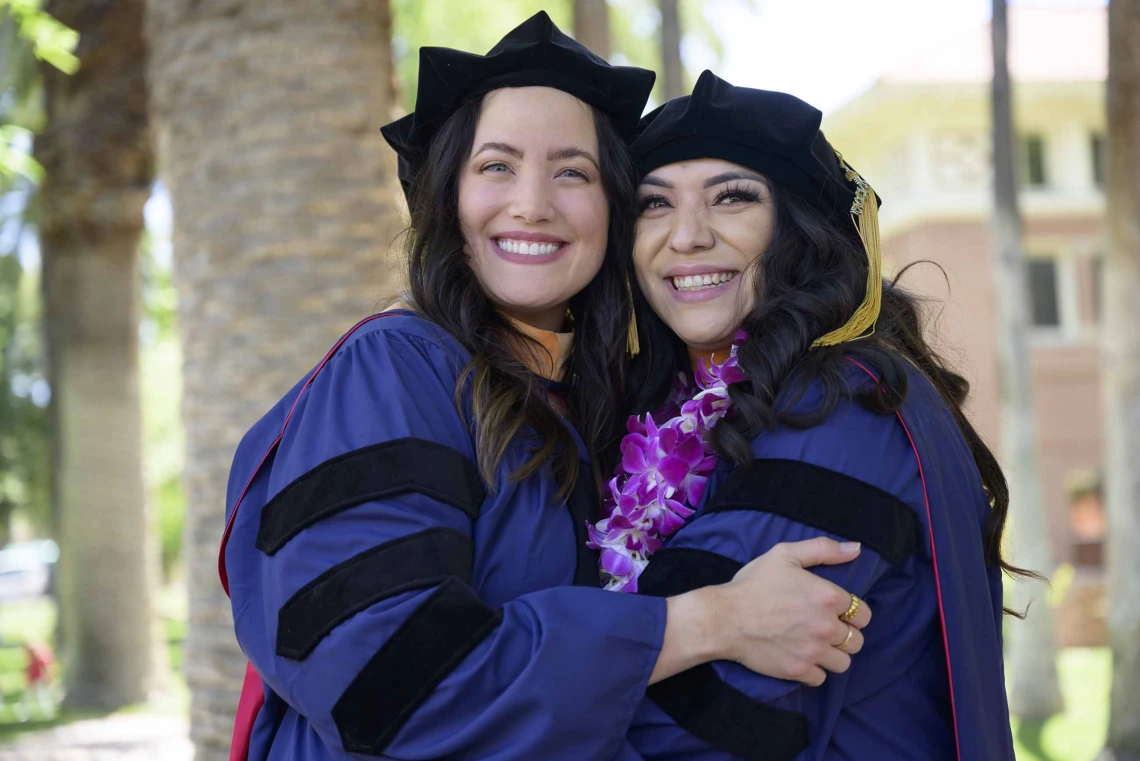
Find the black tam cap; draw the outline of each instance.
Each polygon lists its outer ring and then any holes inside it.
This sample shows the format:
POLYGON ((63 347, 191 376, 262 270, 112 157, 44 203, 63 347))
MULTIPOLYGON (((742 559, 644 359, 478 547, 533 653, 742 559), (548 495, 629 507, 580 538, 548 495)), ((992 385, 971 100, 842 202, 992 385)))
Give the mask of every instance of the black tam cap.
POLYGON ((399 176, 406 194, 419 163, 440 126, 468 99, 505 87, 542 86, 562 90, 610 116, 618 130, 627 139, 632 138, 656 77, 652 71, 633 67, 613 66, 558 29, 544 11, 540 11, 508 34, 484 56, 443 47, 423 47, 420 51, 419 81, 414 112, 382 128, 382 134, 400 158, 399 176))
POLYGON ((796 193, 832 218, 851 219, 867 251, 869 266, 866 300, 846 326, 818 339, 815 345, 832 345, 866 335, 878 317, 881 295, 881 258, 877 215, 879 200, 865 180, 830 145, 820 130, 822 112, 790 94, 734 86, 706 70, 702 73, 691 95, 674 99, 642 118, 639 133, 632 146, 643 176, 664 165, 690 160, 712 158, 725 160, 752 169, 796 193))
POLYGON ((641 119, 639 135, 633 144, 643 175, 667 164, 702 158, 718 158, 750 168, 794 191, 828 214, 848 215, 859 189, 855 182, 846 178, 847 168, 820 130, 822 112, 791 94, 734 86, 707 70, 702 73, 691 95, 674 99, 641 119))

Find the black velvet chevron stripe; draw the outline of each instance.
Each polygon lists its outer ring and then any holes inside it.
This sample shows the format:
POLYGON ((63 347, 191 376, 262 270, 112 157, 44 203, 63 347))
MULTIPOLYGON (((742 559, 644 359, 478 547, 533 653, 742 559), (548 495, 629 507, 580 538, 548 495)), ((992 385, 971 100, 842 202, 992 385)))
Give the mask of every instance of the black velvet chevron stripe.
POLYGON ((585 522, 596 520, 597 500, 594 489, 594 481, 589 463, 579 462, 579 476, 569 500, 570 516, 573 524, 577 553, 575 574, 573 584, 579 586, 597 587, 601 586, 597 552, 587 546, 588 534, 585 522))
POLYGON ((650 686, 646 694, 667 714, 691 734, 716 748, 748 761, 791 761, 809 745, 808 722, 804 715, 757 702, 726 683, 720 678, 711 664, 706 663, 650 686))
MULTIPOLYGON (((711 664, 706 663, 650 686, 646 694, 682 728, 710 745, 747 761, 789 761, 808 746, 808 723, 803 715, 757 702, 722 680, 711 664)), ((639 593, 665 597, 683 593, 700 587, 728 582, 742 566, 739 562, 713 552, 689 548, 663 548, 656 553, 638 581, 639 593)))
POLYGON ((470 583, 473 564, 473 546, 470 537, 453 529, 441 527, 426 530, 390 541, 360 553, 323 573, 292 596, 279 611, 276 645, 277 655, 301 661, 337 626, 361 611, 387 598, 406 591, 431 587, 452 576, 470 583))
POLYGON ((666 548, 658 550, 638 580, 639 593, 653 596, 666 597, 707 586, 728 583, 742 566, 741 563, 714 552, 691 548, 666 548))
POLYGON ((485 605, 468 585, 454 577, 448 579, 421 604, 365 666, 335 704, 332 714, 346 752, 379 756, 414 712, 454 667, 460 663, 502 620, 502 613, 485 605))
POLYGON ((430 441, 414 438, 403 438, 355 450, 326 461, 289 484, 262 508, 256 545, 264 554, 273 555, 301 530, 325 518, 361 503, 407 493, 419 493, 460 509, 474 520, 486 493, 476 467, 468 458, 452 448, 430 441))
POLYGON ((772 513, 847 539, 860 542, 892 564, 901 561, 921 547, 920 526, 914 510, 896 496, 852 477, 818 466, 800 461, 776 459, 761 459, 745 464, 734 470, 707 503, 705 513, 733 510, 749 510, 772 513))

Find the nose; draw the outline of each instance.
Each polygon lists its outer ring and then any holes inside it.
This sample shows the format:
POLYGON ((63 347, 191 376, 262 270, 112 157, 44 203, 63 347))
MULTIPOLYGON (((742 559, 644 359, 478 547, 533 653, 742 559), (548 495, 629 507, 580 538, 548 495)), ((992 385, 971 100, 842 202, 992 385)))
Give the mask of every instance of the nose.
POLYGON ((678 253, 685 254, 699 253, 713 247, 715 243, 713 232, 707 223, 702 208, 679 208, 673 215, 668 244, 671 249, 678 253))
POLYGON ((519 181, 515 183, 510 205, 510 213, 512 217, 533 224, 554 219, 554 209, 551 179, 540 171, 522 171, 519 177, 519 181))

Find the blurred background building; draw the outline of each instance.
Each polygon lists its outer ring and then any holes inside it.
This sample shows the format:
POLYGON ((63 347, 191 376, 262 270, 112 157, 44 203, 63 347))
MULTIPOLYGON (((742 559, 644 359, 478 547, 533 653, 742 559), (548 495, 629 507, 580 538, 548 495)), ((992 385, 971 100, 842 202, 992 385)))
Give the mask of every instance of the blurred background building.
MULTIPOLYGON (((1010 9, 1010 70, 1016 85, 1014 100, 1026 263, 1031 296, 1033 376, 1036 388, 1042 480, 1054 562, 1071 564, 1075 573, 1062 572, 1058 637, 1060 646, 1104 644, 1103 562, 1104 516, 1100 495, 1103 438, 1098 363, 1098 326, 1102 313, 1100 275, 1104 250, 1105 86, 1107 55, 1107 13, 1103 7, 1065 8, 1013 5, 1010 9)), ((999 410, 990 218, 992 209, 990 94, 992 60, 989 25, 931 44, 928 50, 886 72, 874 85, 827 116, 823 127, 829 138, 874 184, 885 200, 881 215, 884 253, 894 271, 924 259, 940 266, 918 265, 906 273, 901 284, 929 297, 939 336, 972 384, 971 417, 991 446, 999 442, 999 410)))

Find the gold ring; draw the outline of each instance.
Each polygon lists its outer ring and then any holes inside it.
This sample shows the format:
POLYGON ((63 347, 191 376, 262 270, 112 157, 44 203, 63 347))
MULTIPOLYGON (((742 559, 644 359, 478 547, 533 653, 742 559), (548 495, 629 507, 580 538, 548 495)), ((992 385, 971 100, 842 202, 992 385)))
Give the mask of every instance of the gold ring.
POLYGON ((854 628, 848 625, 848 630, 847 635, 845 639, 841 644, 837 646, 840 649, 842 649, 849 644, 852 638, 853 638, 854 628))
POLYGON ((844 613, 839 616, 840 620, 845 622, 850 622, 856 615, 861 603, 860 599, 855 594, 851 594, 851 602, 849 608, 844 613))

